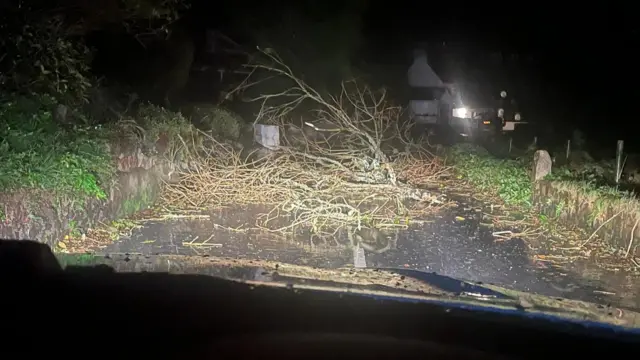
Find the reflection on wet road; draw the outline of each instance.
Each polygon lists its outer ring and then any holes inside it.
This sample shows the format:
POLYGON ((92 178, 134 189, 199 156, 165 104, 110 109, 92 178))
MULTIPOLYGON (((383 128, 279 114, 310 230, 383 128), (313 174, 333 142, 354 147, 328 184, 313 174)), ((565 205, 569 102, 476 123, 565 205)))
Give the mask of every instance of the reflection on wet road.
MULTIPOLYGON (((434 217, 430 222, 397 232, 397 246, 380 254, 366 252, 366 263, 368 267, 412 269, 436 273, 470 281, 494 284, 513 289, 552 296, 637 308, 636 299, 619 299, 606 283, 591 281, 561 269, 548 266, 541 267, 532 261, 531 253, 523 240, 517 239, 495 242, 490 229, 480 226, 479 213, 466 213, 464 220, 459 216, 460 211, 455 209, 434 217)), ((183 219, 148 221, 140 228, 134 230, 129 238, 124 238, 104 249, 104 253, 121 253, 203 255, 266 260, 325 268, 354 266, 354 251, 347 246, 349 240, 328 241, 321 246, 311 246, 311 239, 304 232, 287 238, 279 235, 253 231, 244 232, 228 229, 244 224, 255 224, 255 211, 226 209, 219 211, 204 219, 183 219)))
POLYGON ((267 234, 254 231, 248 233, 236 232, 231 230, 216 228, 211 220, 169 220, 145 222, 145 227, 133 231, 131 237, 118 242, 104 249, 105 253, 171 254, 176 255, 200 256, 205 255, 246 259, 267 260, 296 264, 330 268, 343 266, 349 262, 350 253, 347 249, 337 252, 333 249, 311 251, 308 245, 303 243, 272 234, 267 234))

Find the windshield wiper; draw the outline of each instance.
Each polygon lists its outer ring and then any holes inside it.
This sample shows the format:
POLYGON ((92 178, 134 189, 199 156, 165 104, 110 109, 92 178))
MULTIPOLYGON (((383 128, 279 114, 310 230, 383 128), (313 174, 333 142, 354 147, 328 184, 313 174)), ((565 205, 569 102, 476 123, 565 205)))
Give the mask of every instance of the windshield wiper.
POLYGON ((539 313, 549 314, 583 320, 587 319, 615 324, 640 326, 640 314, 625 309, 623 316, 618 316, 619 312, 604 306, 575 300, 561 299, 509 289, 490 284, 478 284, 437 274, 405 269, 358 269, 354 268, 324 269, 266 261, 196 256, 172 255, 158 255, 150 256, 126 254, 112 254, 103 256, 93 256, 59 257, 61 263, 69 265, 83 265, 69 267, 68 271, 88 271, 87 265, 102 265, 107 267, 105 271, 128 272, 163 272, 175 274, 203 275, 260 285, 277 286, 292 288, 356 293, 366 295, 383 296, 414 301, 442 301, 461 305, 470 304, 539 313))

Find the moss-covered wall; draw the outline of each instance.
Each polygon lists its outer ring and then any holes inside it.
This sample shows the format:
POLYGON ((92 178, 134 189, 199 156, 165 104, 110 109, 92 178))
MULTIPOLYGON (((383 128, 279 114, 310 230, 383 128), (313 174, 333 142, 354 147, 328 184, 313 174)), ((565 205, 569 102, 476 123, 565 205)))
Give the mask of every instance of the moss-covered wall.
MULTIPOLYGON (((160 193, 163 182, 170 174, 171 166, 165 161, 161 161, 154 157, 145 156, 138 147, 129 147, 129 150, 115 150, 114 159, 117 163, 118 172, 113 182, 107 189, 108 199, 80 198, 37 190, 23 190, 0 194, 0 239, 29 239, 45 243, 53 247, 66 235, 75 231, 82 232, 97 225, 130 215, 154 204, 160 193)), ((123 148, 118 145, 113 148, 123 148)))

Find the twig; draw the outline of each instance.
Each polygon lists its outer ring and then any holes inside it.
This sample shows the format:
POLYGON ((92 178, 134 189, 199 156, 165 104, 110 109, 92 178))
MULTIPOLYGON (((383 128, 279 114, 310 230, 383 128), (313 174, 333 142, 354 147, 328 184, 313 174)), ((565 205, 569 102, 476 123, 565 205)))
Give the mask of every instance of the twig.
POLYGON ((632 229, 628 246, 625 254, 625 258, 627 258, 630 252, 632 245, 634 241, 634 236, 636 228, 637 227, 639 222, 640 222, 640 218, 637 218, 635 223, 632 229))
POLYGON ((218 244, 210 243, 207 242, 213 238, 215 234, 212 234, 211 236, 202 242, 198 243, 194 242, 200 237, 198 236, 197 236, 192 240, 188 242, 183 242, 184 247, 185 246, 196 247, 222 247, 222 244, 218 244))
POLYGON ((584 247, 596 234, 601 228, 616 217, 622 213, 622 211, 620 211, 608 219, 599 226, 579 247, 580 248, 584 247))

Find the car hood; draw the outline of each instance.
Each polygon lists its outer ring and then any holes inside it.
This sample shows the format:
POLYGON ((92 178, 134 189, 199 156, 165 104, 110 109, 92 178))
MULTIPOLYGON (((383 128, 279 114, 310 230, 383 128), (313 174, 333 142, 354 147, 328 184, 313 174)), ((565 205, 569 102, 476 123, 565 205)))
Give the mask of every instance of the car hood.
POLYGON ((96 269, 119 272, 146 272, 199 275, 210 276, 259 285, 289 287, 313 290, 343 292, 396 300, 418 302, 433 301, 455 306, 475 306, 496 310, 523 311, 528 314, 549 315, 569 320, 622 326, 630 328, 640 328, 640 313, 634 311, 580 301, 551 297, 504 288, 496 285, 475 283, 442 275, 415 270, 387 268, 359 269, 348 267, 336 269, 324 269, 267 261, 216 257, 169 255, 159 255, 149 256, 132 254, 74 255, 58 254, 58 260, 67 271, 90 271, 96 269))

